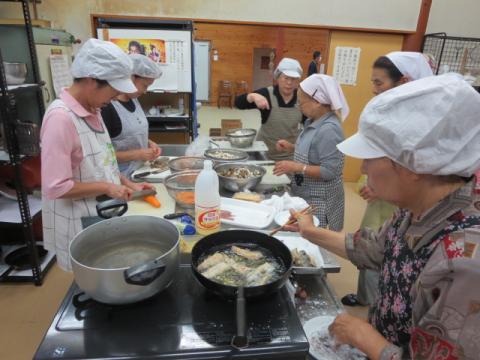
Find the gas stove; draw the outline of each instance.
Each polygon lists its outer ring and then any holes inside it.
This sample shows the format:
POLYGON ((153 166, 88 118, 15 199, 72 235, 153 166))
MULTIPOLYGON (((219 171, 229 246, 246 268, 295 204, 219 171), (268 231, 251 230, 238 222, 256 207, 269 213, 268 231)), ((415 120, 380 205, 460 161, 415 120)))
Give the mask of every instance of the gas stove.
POLYGON ((96 302, 84 294, 74 283, 71 287, 35 355, 35 360, 54 359, 219 359, 306 359, 309 346, 289 293, 286 287, 275 293, 265 297, 247 300, 248 336, 250 346, 238 350, 229 344, 235 332, 235 302, 218 297, 205 290, 195 279, 189 266, 181 265, 176 278, 168 289, 145 301, 129 305, 108 305, 96 302))

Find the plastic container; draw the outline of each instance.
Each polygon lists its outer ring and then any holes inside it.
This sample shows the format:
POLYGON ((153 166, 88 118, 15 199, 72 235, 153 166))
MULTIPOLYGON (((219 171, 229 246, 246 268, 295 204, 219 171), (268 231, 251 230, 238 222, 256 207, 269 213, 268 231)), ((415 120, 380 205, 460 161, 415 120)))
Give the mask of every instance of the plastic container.
POLYGON ((189 223, 185 223, 181 221, 171 221, 177 228, 182 235, 194 235, 196 234, 196 230, 193 224, 189 223))
POLYGON ((195 226, 198 233, 205 235, 213 233, 219 230, 221 222, 220 221, 220 205, 219 182, 218 175, 213 169, 213 165, 211 160, 206 160, 204 163, 204 168, 197 177, 195 184, 195 226))

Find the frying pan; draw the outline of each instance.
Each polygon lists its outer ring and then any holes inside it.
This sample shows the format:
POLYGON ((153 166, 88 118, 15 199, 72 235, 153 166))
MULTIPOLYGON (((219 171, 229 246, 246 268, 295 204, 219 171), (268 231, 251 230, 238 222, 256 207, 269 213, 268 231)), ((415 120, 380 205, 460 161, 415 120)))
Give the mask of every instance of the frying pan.
POLYGON ((290 251, 283 243, 275 238, 259 232, 248 230, 228 230, 215 233, 207 236, 198 241, 192 249, 191 258, 192 270, 195 276, 202 285, 208 290, 220 296, 236 299, 236 319, 237 333, 232 339, 231 345, 237 348, 242 348, 248 346, 246 323, 246 299, 266 295, 279 290, 284 286, 289 277, 292 270, 292 259, 290 251), (209 255, 221 250, 231 247, 233 244, 245 248, 250 248, 255 251, 259 248, 267 250, 271 253, 278 262, 284 265, 285 269, 284 273, 275 281, 259 286, 239 287, 224 285, 211 280, 202 275, 197 269, 200 259, 205 255, 209 255))

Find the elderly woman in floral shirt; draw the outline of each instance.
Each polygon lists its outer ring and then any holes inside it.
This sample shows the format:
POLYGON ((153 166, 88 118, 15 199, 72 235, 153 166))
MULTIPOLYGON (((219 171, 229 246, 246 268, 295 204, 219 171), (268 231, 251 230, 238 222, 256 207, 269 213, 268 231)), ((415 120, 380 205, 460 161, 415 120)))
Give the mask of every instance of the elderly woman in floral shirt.
POLYGON ((344 154, 364 159, 361 170, 368 175, 369 185, 379 197, 398 206, 399 210, 390 221, 386 222, 379 232, 363 229, 354 234, 345 234, 314 227, 310 216, 297 215, 298 225, 291 226, 290 230, 300 230, 302 236, 314 243, 350 260, 359 268, 380 269, 379 293, 370 311, 369 322, 346 314, 339 315, 330 326, 330 331, 339 343, 347 343, 365 352, 370 359, 478 359, 480 351, 480 194, 478 180, 474 174, 480 167, 480 94, 454 73, 414 81, 378 95, 368 103, 361 116, 358 133, 337 146, 344 154))

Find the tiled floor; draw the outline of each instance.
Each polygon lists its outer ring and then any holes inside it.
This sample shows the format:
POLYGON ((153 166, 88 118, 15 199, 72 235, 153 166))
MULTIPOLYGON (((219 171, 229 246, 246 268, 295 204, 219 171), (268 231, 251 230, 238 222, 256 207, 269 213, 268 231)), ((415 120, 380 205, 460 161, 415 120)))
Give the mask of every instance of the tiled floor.
MULTIPOLYGON (((73 279, 72 274, 64 272, 54 265, 48 274, 43 286, 38 287, 28 284, 0 284, 0 360, 16 360, 31 359, 73 279)), ((208 135, 208 128, 213 127, 220 127, 220 119, 241 119, 244 127, 258 128, 261 124, 258 110, 250 110, 242 111, 233 109, 210 107, 202 107, 199 111, 200 134, 208 135)), ((346 193, 346 208, 345 231, 354 231, 359 226, 365 207, 365 203, 353 190, 355 185, 346 183, 345 187, 346 193)), ((348 261, 339 258, 342 268, 340 274, 332 274, 328 276, 338 296, 355 291, 358 273, 357 269, 348 261)), ((348 308, 349 312, 365 317, 367 308, 348 308)))

